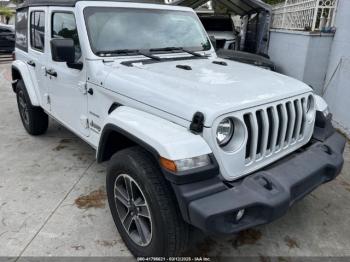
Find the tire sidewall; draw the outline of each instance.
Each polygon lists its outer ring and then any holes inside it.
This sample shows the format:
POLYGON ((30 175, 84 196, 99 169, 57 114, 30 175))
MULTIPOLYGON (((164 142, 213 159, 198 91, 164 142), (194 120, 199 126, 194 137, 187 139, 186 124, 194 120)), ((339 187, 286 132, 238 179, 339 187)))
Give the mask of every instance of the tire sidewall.
POLYGON ((32 119, 31 111, 33 106, 32 105, 28 94, 24 84, 22 80, 19 80, 17 84, 16 92, 17 94, 17 102, 18 108, 20 115, 21 120, 23 124, 23 125, 28 132, 30 132, 31 128, 32 119), (20 110, 19 98, 22 94, 26 104, 28 112, 28 123, 25 122, 21 113, 20 110))
POLYGON ((26 131, 31 135, 36 136, 44 134, 47 130, 49 121, 48 116, 43 110, 40 106, 33 106, 31 102, 30 98, 23 80, 19 80, 16 86, 17 100, 18 108, 21 120, 26 131), (27 109, 28 122, 25 121, 21 112, 21 107, 19 101, 21 96, 23 99, 27 109))
POLYGON ((144 169, 140 168, 129 155, 122 156, 125 161, 111 161, 107 171, 107 193, 110 209, 115 223, 121 236, 128 247, 133 254, 138 257, 147 257, 156 255, 159 256, 166 256, 167 254, 166 248, 168 239, 166 238, 167 234, 166 222, 161 215, 160 208, 157 200, 154 195, 156 193, 154 187, 147 179, 147 174, 144 169), (142 191, 148 204, 150 210, 152 221, 152 238, 150 243, 148 246, 144 247, 139 246, 130 239, 121 222, 115 205, 114 194, 114 185, 117 178, 123 174, 127 174, 135 180, 142 191))

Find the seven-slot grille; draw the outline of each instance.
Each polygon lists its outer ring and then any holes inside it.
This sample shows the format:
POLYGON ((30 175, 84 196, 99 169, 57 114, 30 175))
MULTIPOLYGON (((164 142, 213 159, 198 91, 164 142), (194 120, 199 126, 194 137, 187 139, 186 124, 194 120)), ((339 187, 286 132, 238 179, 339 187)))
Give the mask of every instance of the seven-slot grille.
POLYGON ((244 121, 247 128, 248 136, 246 147, 246 166, 256 161, 261 160, 285 149, 303 139, 307 118, 308 99, 304 97, 287 101, 264 109, 260 109, 244 114, 244 121))

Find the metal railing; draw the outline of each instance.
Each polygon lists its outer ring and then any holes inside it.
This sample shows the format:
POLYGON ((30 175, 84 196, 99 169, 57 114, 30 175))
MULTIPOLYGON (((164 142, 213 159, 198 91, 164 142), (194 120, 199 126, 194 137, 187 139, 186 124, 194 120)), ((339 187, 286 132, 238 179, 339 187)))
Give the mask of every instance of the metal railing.
POLYGON ((272 28, 278 29, 297 30, 315 31, 316 30, 329 30, 334 26, 334 22, 337 3, 337 0, 285 0, 285 2, 272 7, 272 28))

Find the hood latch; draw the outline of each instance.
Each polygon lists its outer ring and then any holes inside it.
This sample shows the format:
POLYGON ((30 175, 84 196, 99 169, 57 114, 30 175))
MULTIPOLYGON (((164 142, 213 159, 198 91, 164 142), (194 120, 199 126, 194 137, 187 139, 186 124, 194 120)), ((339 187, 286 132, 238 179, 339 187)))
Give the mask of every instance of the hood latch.
POLYGON ((190 127, 190 130, 195 133, 201 133, 203 132, 204 124, 204 118, 205 120, 204 114, 200 112, 196 112, 193 117, 190 127))

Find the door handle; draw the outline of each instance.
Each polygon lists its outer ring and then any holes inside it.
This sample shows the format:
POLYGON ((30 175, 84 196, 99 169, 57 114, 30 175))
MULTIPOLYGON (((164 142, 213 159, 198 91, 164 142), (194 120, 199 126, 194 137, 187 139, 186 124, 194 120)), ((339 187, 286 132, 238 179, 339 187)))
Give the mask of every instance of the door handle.
POLYGON ((46 74, 54 77, 57 77, 57 72, 52 69, 46 69, 46 74))
POLYGON ((36 65, 34 61, 30 60, 31 61, 27 61, 27 64, 33 67, 36 67, 36 65))

